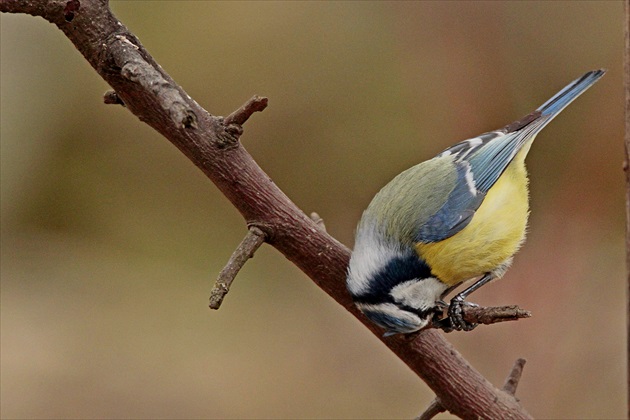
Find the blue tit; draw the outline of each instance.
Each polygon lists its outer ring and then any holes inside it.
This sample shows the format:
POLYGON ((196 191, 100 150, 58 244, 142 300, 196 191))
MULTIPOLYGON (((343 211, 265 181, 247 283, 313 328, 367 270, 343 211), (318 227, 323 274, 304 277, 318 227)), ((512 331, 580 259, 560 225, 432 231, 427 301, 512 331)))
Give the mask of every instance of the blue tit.
POLYGON ((354 248, 348 268, 347 287, 357 307, 373 322, 386 330, 385 335, 415 332, 435 323, 447 330, 469 330, 475 327, 462 319, 462 305, 469 294, 504 274, 525 238, 529 209, 527 172, 524 161, 536 135, 569 104, 604 75, 605 70, 595 70, 587 73, 564 88, 531 114, 499 130, 488 132, 454 145, 433 158, 402 172, 378 192, 364 212, 357 228, 354 248), (462 282, 480 278, 452 299, 448 308, 448 317, 438 321, 438 317, 446 307, 445 296, 462 282))

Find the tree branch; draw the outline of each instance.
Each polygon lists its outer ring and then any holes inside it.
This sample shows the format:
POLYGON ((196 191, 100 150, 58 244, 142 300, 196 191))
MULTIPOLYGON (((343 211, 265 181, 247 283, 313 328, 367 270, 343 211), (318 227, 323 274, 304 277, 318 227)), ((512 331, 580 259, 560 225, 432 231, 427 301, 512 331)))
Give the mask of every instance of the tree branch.
MULTIPOLYGON (((523 368, 526 362, 524 358, 517 359, 504 384, 502 390, 510 395, 514 396, 522 374, 523 368)), ((422 414, 418 416, 415 420, 429 420, 435 417, 436 415, 446 411, 439 398, 436 396, 422 414)), ((466 320, 470 323, 474 321, 466 320)), ((488 309, 494 309, 493 307, 488 309)))
POLYGON ((216 310, 220 307, 225 296, 229 292, 231 285, 239 271, 244 265, 248 259, 252 258, 255 252, 265 241, 265 234, 259 228, 252 226, 245 237, 234 252, 223 269, 220 273, 214 286, 211 292, 209 307, 216 310))
MULTIPOLYGON (((403 336, 381 337, 382 331, 372 325, 358 312, 345 289, 346 268, 349 260, 349 250, 321 229, 283 193, 238 142, 239 133, 227 129, 225 121, 210 114, 189 97, 155 61, 133 34, 112 15, 106 0, 2 0, 0 7, 1 12, 24 13, 42 17, 55 25, 63 32, 98 73, 114 90, 127 109, 164 136, 192 161, 223 193, 243 216, 249 226, 255 225, 265 234, 266 240, 309 276, 317 285, 354 315, 430 386, 446 409, 453 414, 465 418, 530 418, 528 414, 512 396, 496 388, 470 366, 454 348, 435 330, 424 331, 411 338, 403 336)), ((233 123, 239 121, 248 111, 234 115, 233 123)))

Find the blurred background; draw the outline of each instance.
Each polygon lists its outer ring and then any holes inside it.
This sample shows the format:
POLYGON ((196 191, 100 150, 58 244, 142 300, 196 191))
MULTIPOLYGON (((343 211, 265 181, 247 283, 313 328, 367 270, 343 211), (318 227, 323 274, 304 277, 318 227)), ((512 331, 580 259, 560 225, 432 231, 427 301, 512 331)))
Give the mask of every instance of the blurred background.
MULTIPOLYGON (((532 204, 528 242, 503 280, 476 292, 472 300, 485 305, 517 304, 534 312, 532 319, 447 336, 467 359, 491 381, 501 386, 516 357, 528 359, 517 394, 526 409, 537 418, 625 418, 625 311, 622 54, 622 2, 166 2, 111 2, 114 13, 137 35, 155 58, 194 99, 215 115, 227 115, 254 94, 269 96, 270 107, 247 122, 242 142, 267 173, 306 212, 316 211, 324 218, 329 233, 351 247, 356 222, 374 194, 396 174, 459 141, 502 126, 530 112, 588 69, 607 68, 609 73, 540 134, 528 158, 532 204)), ((211 183, 167 141, 120 106, 103 106, 102 95, 108 88, 59 30, 38 17, 1 15, 1 415, 6 418, 408 418, 418 415, 434 397, 428 387, 360 324, 271 247, 264 246, 240 274, 218 313, 206 307, 213 281, 247 230, 241 217, 211 183)))

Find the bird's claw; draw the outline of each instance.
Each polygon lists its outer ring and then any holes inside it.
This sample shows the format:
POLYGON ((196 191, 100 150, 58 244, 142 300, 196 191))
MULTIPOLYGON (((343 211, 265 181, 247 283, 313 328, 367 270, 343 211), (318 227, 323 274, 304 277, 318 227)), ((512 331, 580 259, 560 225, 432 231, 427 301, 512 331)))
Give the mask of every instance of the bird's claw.
POLYGON ((455 296, 451 301, 448 310, 448 319, 450 322, 450 327, 455 330, 460 331, 470 331, 474 329, 478 324, 468 322, 463 319, 463 305, 472 306, 479 306, 473 303, 465 302, 461 297, 455 296))

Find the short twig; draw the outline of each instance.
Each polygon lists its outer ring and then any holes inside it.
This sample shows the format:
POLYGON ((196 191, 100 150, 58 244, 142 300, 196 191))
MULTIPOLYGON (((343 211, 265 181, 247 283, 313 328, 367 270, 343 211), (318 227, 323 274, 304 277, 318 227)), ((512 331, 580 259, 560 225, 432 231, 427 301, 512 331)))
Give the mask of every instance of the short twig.
POLYGON ((523 318, 527 318, 531 317, 531 312, 522 309, 515 305, 509 305, 511 306, 491 307, 463 307, 463 317, 465 321, 475 323, 487 325, 500 322, 517 320, 523 318))
POLYGON ((325 232, 326 230, 325 224, 323 220, 319 214, 315 212, 312 212, 310 215, 311 220, 323 231, 325 232))
POLYGON ((515 361, 514 365, 505 382, 502 388, 502 390, 509 394, 514 396, 521 377, 525 362, 526 363, 525 359, 520 358, 515 361))
MULTIPOLYGON (((522 309, 515 305, 510 306, 492 307, 468 306, 463 306, 463 319, 469 323, 482 324, 488 325, 500 322, 517 320, 523 318, 527 318, 531 317, 531 312, 522 309)), ((447 326, 432 325, 433 328, 444 328, 447 326)))
POLYGON ((225 296, 229 291, 230 287, 236 276, 249 258, 252 258, 255 252, 262 244, 265 240, 265 236, 264 232, 255 226, 251 226, 247 234, 231 256, 228 262, 218 276, 216 283, 211 292, 209 303, 210 309, 219 309, 225 296))
POLYGON ((228 126, 232 124, 243 125, 249 118, 254 112, 261 112, 267 107, 268 103, 268 98, 255 95, 250 99, 243 105, 224 119, 224 125, 228 126))
POLYGON ((447 411, 442 405, 439 399, 436 397, 429 405, 422 414, 415 418, 415 420, 429 420, 433 418, 438 414, 447 411))

